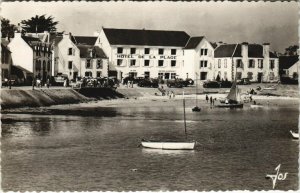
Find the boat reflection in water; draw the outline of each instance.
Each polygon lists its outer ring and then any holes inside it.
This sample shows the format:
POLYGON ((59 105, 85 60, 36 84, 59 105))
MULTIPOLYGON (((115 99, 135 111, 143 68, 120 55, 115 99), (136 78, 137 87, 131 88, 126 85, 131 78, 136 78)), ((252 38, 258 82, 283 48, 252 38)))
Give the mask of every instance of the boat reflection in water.
POLYGON ((190 154, 188 155, 195 153, 195 150, 188 151, 182 150, 167 150, 157 149, 143 148, 142 151, 143 154, 147 154, 152 155, 156 154, 165 155, 177 155, 190 154))

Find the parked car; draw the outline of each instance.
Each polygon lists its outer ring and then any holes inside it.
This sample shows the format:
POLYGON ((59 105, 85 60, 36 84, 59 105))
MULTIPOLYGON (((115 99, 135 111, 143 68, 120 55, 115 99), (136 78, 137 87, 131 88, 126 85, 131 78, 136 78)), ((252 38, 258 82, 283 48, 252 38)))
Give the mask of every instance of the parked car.
POLYGON ((65 79, 67 79, 67 76, 65 75, 56 75, 58 76, 54 76, 52 82, 51 80, 52 83, 51 84, 55 86, 63 86, 65 79))
POLYGON ((240 85, 250 85, 251 83, 249 79, 250 78, 242 78, 241 80, 237 81, 237 84, 240 85))
POLYGON ((232 84, 232 82, 230 81, 223 81, 219 82, 220 87, 223 88, 231 88, 232 84))
POLYGON ((138 84, 138 86, 143 87, 150 87, 157 88, 159 87, 158 80, 152 79, 142 79, 144 80, 140 80, 138 84))
POLYGON ((183 81, 182 79, 173 79, 171 80, 167 80, 167 87, 171 87, 180 88, 184 87, 186 85, 183 81))
POLYGON ((186 86, 190 85, 194 85, 194 80, 193 80, 189 78, 185 79, 187 80, 183 80, 184 85, 186 86))
POLYGON ((220 84, 216 81, 207 81, 203 83, 203 87, 206 88, 220 88, 220 84))

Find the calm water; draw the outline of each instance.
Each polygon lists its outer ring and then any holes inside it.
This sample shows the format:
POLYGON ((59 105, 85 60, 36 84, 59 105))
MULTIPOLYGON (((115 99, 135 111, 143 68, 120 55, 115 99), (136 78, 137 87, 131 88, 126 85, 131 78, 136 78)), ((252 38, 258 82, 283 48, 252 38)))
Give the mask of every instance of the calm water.
POLYGON ((281 172, 289 172, 285 181, 277 181, 276 188, 284 190, 298 189, 298 141, 292 140, 289 133, 289 129, 296 129, 298 124, 298 111, 296 105, 295 108, 282 108, 254 109, 246 108, 239 110, 213 109, 205 109, 199 113, 193 113, 187 108, 187 123, 189 138, 198 141, 196 151, 173 151, 144 149, 138 146, 141 138, 166 139, 184 139, 182 116, 182 108, 178 107, 100 108, 102 107, 85 108, 62 115, 55 114, 51 115, 13 114, 2 115, 2 190, 22 191, 29 190, 44 191, 91 191, 96 190, 100 191, 161 190, 197 190, 201 191, 216 190, 265 190, 272 189, 272 183, 270 179, 265 179, 266 174, 275 174, 275 167, 281 163, 281 172))

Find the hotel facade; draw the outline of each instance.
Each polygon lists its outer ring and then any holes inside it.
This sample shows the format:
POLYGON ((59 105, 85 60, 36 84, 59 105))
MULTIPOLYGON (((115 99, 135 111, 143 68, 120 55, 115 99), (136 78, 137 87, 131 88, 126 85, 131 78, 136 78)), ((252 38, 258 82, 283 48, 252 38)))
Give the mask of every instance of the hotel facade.
MULTIPOLYGON (((159 78, 165 80, 179 78, 189 78, 196 79, 196 72, 201 73, 201 70, 208 70, 208 67, 212 65, 213 61, 213 48, 207 40, 203 37, 198 37, 192 38, 186 33, 182 31, 170 31, 148 30, 119 29, 103 28, 95 44, 104 50, 109 59, 109 76, 115 76, 120 80, 128 76, 137 77, 142 77, 159 78), (203 69, 199 68, 202 64, 203 69)), ((211 77, 206 75, 206 79, 211 77)))

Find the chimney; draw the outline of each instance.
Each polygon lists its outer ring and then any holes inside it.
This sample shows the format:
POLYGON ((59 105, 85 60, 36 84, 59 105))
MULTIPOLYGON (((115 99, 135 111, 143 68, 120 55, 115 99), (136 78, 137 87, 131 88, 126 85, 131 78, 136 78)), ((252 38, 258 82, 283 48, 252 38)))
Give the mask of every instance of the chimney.
POLYGON ((263 46, 263 57, 265 58, 269 58, 270 47, 270 43, 264 43, 263 46))
POLYGON ((44 42, 49 43, 50 41, 50 33, 48 31, 44 31, 45 36, 44 41, 44 42), (45 38, 46 38, 46 39, 45 40, 45 38))
POLYGON ((63 38, 69 38, 70 40, 71 33, 65 33, 67 32, 63 33, 63 38))
POLYGON ((94 37, 98 37, 100 34, 100 32, 98 30, 94 32, 93 35, 94 37))
POLYGON ((243 58, 248 58, 248 42, 243 42, 241 45, 241 54, 243 58))
POLYGON ((14 34, 14 38, 21 38, 21 32, 15 31, 14 34))

